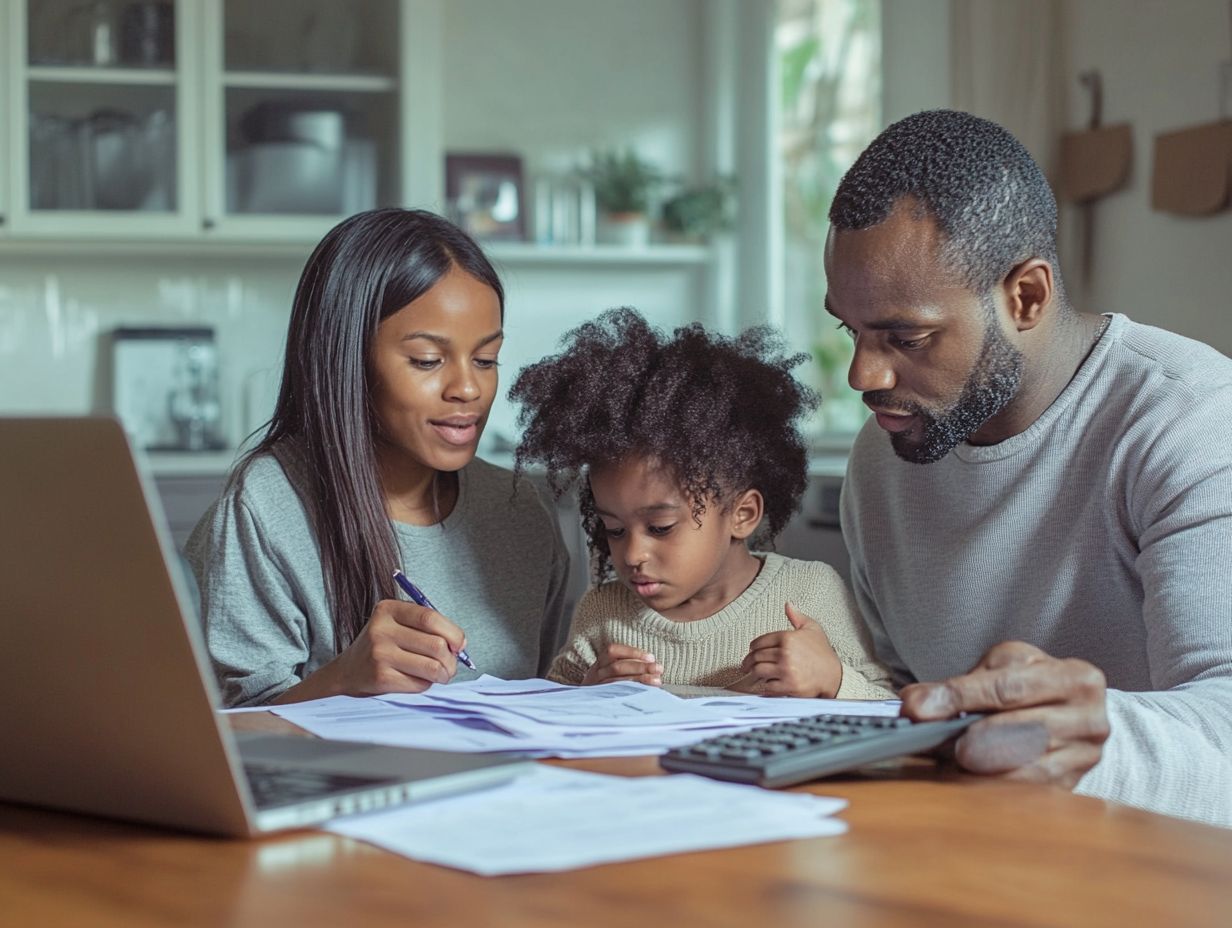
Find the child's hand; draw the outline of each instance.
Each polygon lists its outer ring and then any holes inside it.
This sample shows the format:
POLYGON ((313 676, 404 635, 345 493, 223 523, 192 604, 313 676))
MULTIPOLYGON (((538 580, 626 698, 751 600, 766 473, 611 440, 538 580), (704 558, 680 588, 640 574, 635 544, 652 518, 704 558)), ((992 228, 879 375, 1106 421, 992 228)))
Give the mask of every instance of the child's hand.
POLYGON ((824 631, 816 621, 800 612, 792 603, 785 605, 786 616, 793 629, 762 635, 751 642, 750 651, 740 666, 746 675, 730 688, 769 695, 834 698, 842 681, 842 666, 824 631))
POLYGON ((612 643, 600 654, 598 659, 587 671, 582 680, 582 685, 588 685, 623 680, 631 680, 654 686, 661 685, 662 666, 655 662, 654 655, 629 646, 612 643))

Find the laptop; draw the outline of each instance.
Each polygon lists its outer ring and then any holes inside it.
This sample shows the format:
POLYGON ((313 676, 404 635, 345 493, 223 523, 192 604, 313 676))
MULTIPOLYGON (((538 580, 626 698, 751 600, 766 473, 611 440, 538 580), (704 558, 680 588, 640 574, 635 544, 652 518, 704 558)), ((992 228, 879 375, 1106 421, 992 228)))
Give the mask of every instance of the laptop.
POLYGON ((0 799, 221 835, 247 836, 312 825, 340 815, 496 785, 530 769, 526 760, 323 740, 307 736, 233 732, 226 717, 217 713, 218 697, 200 629, 158 501, 119 422, 110 418, 0 418, 0 746, 0 799))

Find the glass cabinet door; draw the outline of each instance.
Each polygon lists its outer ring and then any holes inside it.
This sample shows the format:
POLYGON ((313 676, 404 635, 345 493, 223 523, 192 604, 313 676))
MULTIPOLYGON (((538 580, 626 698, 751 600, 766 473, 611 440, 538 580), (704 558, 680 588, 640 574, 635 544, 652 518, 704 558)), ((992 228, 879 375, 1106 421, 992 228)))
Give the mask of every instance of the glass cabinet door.
POLYGON ((217 215, 219 229, 314 239, 340 217, 377 206, 399 203, 399 1, 391 0, 221 0, 220 79, 206 91, 212 99, 212 136, 222 144, 222 159, 213 165, 206 221, 217 215))
POLYGON ((195 227, 189 215, 195 202, 190 186, 192 115, 185 87, 184 24, 180 20, 188 4, 171 0, 18 0, 13 16, 22 66, 9 71, 16 85, 11 152, 17 162, 11 193, 15 225, 66 232, 154 232, 195 227))
POLYGON ((14 107, 9 85, 12 55, 14 43, 5 38, 9 31, 14 17, 10 9, 11 0, 0 0, 0 240, 6 239, 11 223, 11 206, 10 187, 13 171, 12 158, 10 148, 10 119, 8 115, 14 107))

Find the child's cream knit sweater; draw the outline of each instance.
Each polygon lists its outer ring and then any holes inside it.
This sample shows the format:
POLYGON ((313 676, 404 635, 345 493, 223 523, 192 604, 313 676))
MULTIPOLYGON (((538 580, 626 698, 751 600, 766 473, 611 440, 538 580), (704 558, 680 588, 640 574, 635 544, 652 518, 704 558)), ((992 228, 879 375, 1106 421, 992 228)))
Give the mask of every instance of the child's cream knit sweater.
POLYGON ((842 663, 843 675, 837 699, 878 699, 894 697, 887 669, 873 659, 869 637, 849 589, 833 568, 824 563, 791 559, 765 552, 761 569, 749 588, 714 616, 692 621, 674 621, 646 607, 634 593, 618 581, 610 581, 588 591, 577 605, 566 645, 550 667, 548 678, 577 685, 608 643, 624 644, 653 653, 663 668, 663 684, 725 687, 743 676, 739 666, 748 653, 750 641, 766 633, 791 629, 784 612, 788 600, 821 624, 842 663))

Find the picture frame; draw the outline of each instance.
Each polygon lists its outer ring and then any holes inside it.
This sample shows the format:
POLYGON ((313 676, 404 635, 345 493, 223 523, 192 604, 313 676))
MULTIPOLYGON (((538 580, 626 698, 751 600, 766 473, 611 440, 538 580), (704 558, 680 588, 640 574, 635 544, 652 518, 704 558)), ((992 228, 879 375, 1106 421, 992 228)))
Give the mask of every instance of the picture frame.
POLYGON ((111 410, 117 415, 136 446, 151 451, 213 451, 226 447, 221 432, 221 404, 217 350, 213 328, 205 326, 120 327, 109 332, 111 351, 111 410))
POLYGON ((521 157, 509 154, 468 153, 446 153, 446 196, 450 218, 462 229, 477 239, 488 241, 523 241, 526 236, 526 208, 521 157))

